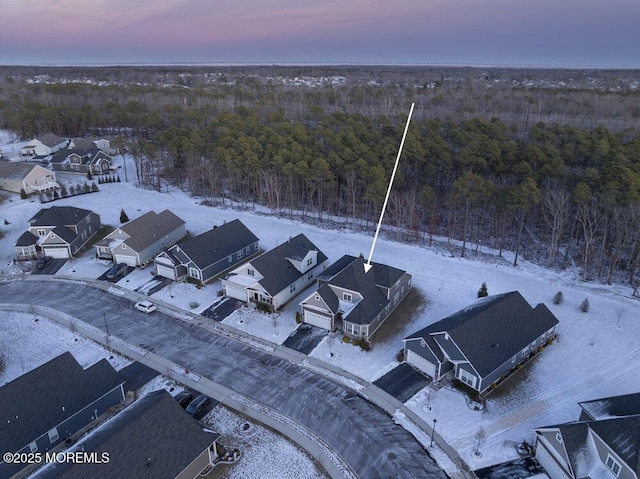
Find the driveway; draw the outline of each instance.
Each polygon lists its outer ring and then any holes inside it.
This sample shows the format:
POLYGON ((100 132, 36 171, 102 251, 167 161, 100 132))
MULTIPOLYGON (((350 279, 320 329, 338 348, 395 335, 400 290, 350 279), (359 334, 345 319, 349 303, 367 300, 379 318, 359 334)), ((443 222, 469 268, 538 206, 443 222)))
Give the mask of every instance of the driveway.
MULTIPOLYGON (((524 479, 542 474, 546 474, 545 470, 539 465, 535 459, 528 457, 518 459, 504 463, 495 465, 475 471, 479 479, 524 479)), ((482 452, 482 445, 479 450, 482 452)))
POLYGON ((119 371, 121 378, 125 381, 124 388, 125 392, 134 391, 145 385, 160 374, 158 372, 138 362, 133 362, 133 363, 119 371))
POLYGON ((329 334, 327 330, 304 323, 303 323, 286 339, 283 345, 287 347, 308 355, 312 350, 316 348, 319 343, 329 334))
POLYGON ((221 322, 236 310, 242 303, 241 301, 234 298, 228 298, 228 297, 224 299, 208 308, 201 313, 202 316, 221 322))
POLYGON ((136 267, 128 266, 127 267, 126 271, 125 271, 116 277, 111 279, 107 278, 107 274, 110 268, 97 278, 99 280, 105 281, 113 283, 116 283, 121 279, 136 269, 134 268, 136 267))
POLYGON ((157 354, 209 378, 272 409, 311 430, 329 444, 361 478, 447 478, 444 473, 411 434, 395 423, 385 412, 342 384, 329 379, 309 369, 302 367, 258 349, 166 315, 159 310, 152 316, 136 311, 129 300, 79 283, 36 281, 0 281, 0 302, 35 304, 47 306, 71 315, 104 330, 103 313, 108 321, 110 333, 136 345, 152 347, 157 354))
POLYGON ((62 258, 60 259, 52 259, 51 263, 44 268, 39 270, 35 264, 31 273, 33 275, 54 275, 68 260, 68 258, 62 258))
POLYGON ((375 381, 373 383, 403 403, 405 402, 431 382, 430 378, 406 363, 402 363, 375 381))

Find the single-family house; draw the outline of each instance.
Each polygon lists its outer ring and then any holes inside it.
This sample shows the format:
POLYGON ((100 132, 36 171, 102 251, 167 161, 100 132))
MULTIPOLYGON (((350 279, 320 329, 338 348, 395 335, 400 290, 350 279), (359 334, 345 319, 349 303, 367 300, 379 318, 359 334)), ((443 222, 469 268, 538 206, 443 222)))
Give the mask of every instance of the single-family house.
POLYGON ((110 138, 100 137, 91 138, 71 139, 67 148, 74 149, 86 150, 90 149, 97 148, 109 155, 119 154, 119 149, 111 146, 111 142, 110 138))
POLYGON ((1 161, 0 164, 0 189, 18 193, 22 190, 27 194, 43 192, 59 188, 56 178, 55 172, 41 166, 22 162, 1 161))
POLYGON ((86 175, 90 171, 92 175, 97 175, 109 172, 112 168, 112 158, 103 151, 94 146, 89 149, 77 149, 66 148, 59 151, 52 156, 49 162, 54 171, 58 171, 82 174, 86 175))
MULTIPOLYGON (((0 387, 0 450, 4 452, 23 453, 45 453, 94 421, 108 410, 124 400, 123 380, 105 358, 84 370, 70 353, 66 352, 39 367, 0 387)), ((25 466, 25 462, 9 464, 3 458, 0 464, 0 477, 11 477, 25 466)))
POLYGON ((365 272, 364 259, 345 255, 317 276, 317 291, 311 294, 300 303, 302 320, 307 323, 332 331, 339 327, 348 336, 362 338, 368 341, 408 293, 411 288, 411 275, 402 270, 378 263, 371 263, 372 268, 365 272))
POLYGON ((289 300, 309 286, 320 272, 326 269, 327 257, 305 235, 301 234, 292 238, 273 249, 231 271, 222 281, 222 285, 227 296, 239 299, 243 301, 260 303, 275 311, 289 300))
POLYGON ((580 479, 585 478, 640 479, 640 393, 636 393, 580 403, 582 410, 578 421, 540 428, 536 429, 535 454, 536 459, 544 468, 551 479, 580 479))
POLYGON ((76 253, 97 233, 101 226, 100 217, 94 212, 79 208, 67 206, 54 206, 46 209, 42 209, 29 220, 28 230, 20 236, 14 246, 18 259, 34 259, 40 250, 44 256, 56 258, 71 258, 76 253))
POLYGON ((188 278, 203 283, 207 282, 240 263, 257 255, 259 251, 259 240, 240 220, 236 219, 230 222, 214 228, 200 235, 186 239, 160 253, 155 259, 156 274, 175 280, 184 280, 188 278))
POLYGON ((165 210, 158 214, 151 210, 143 215, 120 226, 95 245, 98 257, 104 259, 110 259, 117 263, 122 263, 132 266, 144 266, 164 249, 173 245, 187 233, 185 222, 170 211, 165 210))
POLYGON ((68 143, 68 140, 51 133, 48 133, 33 140, 26 145, 21 150, 21 154, 24 156, 41 156, 45 157, 54 153, 65 147, 68 143))
POLYGON ((543 303, 532 308, 518 291, 508 293, 485 297, 468 307, 432 324, 403 340, 406 361, 436 380, 450 374, 481 394, 543 347, 549 339, 555 337, 558 320, 543 303))
POLYGON ((92 463, 75 464, 71 461, 55 464, 39 472, 38 476, 44 479, 82 479, 90 477, 105 479, 137 478, 154 477, 161 478, 192 479, 197 478, 204 469, 214 465, 218 457, 217 441, 220 435, 205 428, 184 411, 174 398, 163 389, 151 393, 136 401, 75 445, 71 451, 82 451, 93 455, 99 459, 92 463), (108 462, 102 459, 108 455, 108 462))

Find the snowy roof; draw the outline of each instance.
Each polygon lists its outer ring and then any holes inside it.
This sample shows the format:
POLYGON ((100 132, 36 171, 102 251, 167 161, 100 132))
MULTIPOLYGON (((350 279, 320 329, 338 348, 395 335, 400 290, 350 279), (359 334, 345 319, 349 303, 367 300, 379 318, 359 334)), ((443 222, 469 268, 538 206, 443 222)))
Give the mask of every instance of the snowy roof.
POLYGON ((640 393, 629 394, 578 403, 586 413, 593 419, 604 419, 614 417, 620 417, 640 414, 640 393))
POLYGON ((482 298, 474 304, 419 331, 405 339, 424 338, 434 333, 447 332, 472 365, 482 376, 486 376, 558 323, 557 319, 543 303, 533 309, 518 291, 482 298))
POLYGON ((185 224, 184 221, 167 209, 158 214, 153 211, 148 212, 138 218, 130 221, 118 228, 131 237, 124 241, 128 247, 137 252, 142 251, 153 244, 161 238, 171 233, 185 224))
POLYGON ((57 146, 65 141, 64 139, 52 133, 49 133, 44 135, 37 138, 38 142, 39 141, 46 146, 51 147, 57 146))
POLYGON ((37 166, 32 163, 21 162, 1 161, 0 164, 0 178, 14 179, 19 180, 23 179, 37 166))
POLYGON ((0 451, 18 451, 29 443, 78 412, 94 401, 124 382, 105 358, 84 370, 70 353, 66 352, 37 368, 10 382, 0 388, 0 451))
POLYGON ((15 246, 32 246, 37 244, 37 237, 30 232, 26 231, 20 236, 14 245, 15 246))
POLYGON ((46 470, 40 477, 63 478, 82 478, 91 477, 108 478, 177 477, 199 455, 218 439, 219 434, 204 430, 200 424, 185 412, 179 404, 164 390, 151 393, 137 401, 116 416, 82 442, 80 446, 86 452, 109 453, 109 463, 78 464, 73 466, 72 462, 58 464, 46 470))
POLYGON ((53 206, 46 209, 42 209, 32 217, 29 221, 30 226, 69 226, 76 225, 79 223, 92 213, 90 210, 83 209, 69 206, 53 206))

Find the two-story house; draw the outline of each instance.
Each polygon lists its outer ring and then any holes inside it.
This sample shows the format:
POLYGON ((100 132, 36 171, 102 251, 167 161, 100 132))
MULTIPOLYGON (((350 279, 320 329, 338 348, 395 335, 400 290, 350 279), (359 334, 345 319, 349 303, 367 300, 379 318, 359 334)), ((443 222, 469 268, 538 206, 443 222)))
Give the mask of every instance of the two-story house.
POLYGON ((557 319, 542 302, 533 309, 518 291, 498 295, 485 297, 468 307, 432 324, 403 340, 406 361, 424 372, 437 381, 445 375, 451 375, 481 394, 528 359, 551 338, 555 337, 557 319))
POLYGON ((411 275, 402 270, 378 263, 371 263, 371 268, 366 272, 364 259, 345 255, 319 275, 317 279, 318 289, 300 303, 303 321, 331 331, 340 327, 347 336, 362 338, 368 341, 411 289, 411 275))
POLYGON ((124 224, 117 228, 102 240, 96 243, 97 257, 104 259, 110 259, 117 263, 122 263, 132 266, 144 266, 163 250, 173 245, 187 233, 185 222, 170 211, 165 209, 160 214, 150 211, 139 217, 124 224))
POLYGON ((0 161, 0 189, 17 193, 19 193, 24 190, 26 194, 37 193, 53 190, 59 187, 56 178, 55 172, 41 166, 22 162, 18 162, 0 161))
POLYGON ((74 149, 66 148, 59 151, 52 156, 49 162, 54 171, 83 174, 86 175, 89 171, 93 175, 97 175, 106 173, 110 171, 112 166, 112 158, 107 154, 96 147, 86 149, 74 149))
POLYGON ((35 259, 40 251, 45 256, 56 258, 71 258, 96 234, 101 227, 100 217, 94 212, 79 208, 67 206, 54 206, 46 209, 42 209, 29 220, 29 229, 20 236, 13 246, 19 259, 35 259))
POLYGON ((275 248, 231 271, 221 282, 226 295, 243 301, 261 303, 275 311, 284 304, 311 284, 319 273, 326 268, 327 258, 305 235, 301 234, 292 238, 275 248))
POLYGON ((214 228, 200 235, 182 241, 159 254, 154 261, 157 274, 175 280, 185 280, 189 278, 201 283, 207 282, 234 267, 241 262, 256 256, 259 251, 259 239, 239 220, 237 219, 214 228))
POLYGON ((54 153, 65 147, 68 143, 68 140, 60 137, 52 133, 48 133, 33 140, 26 145, 21 150, 21 154, 24 156, 36 156, 45 157, 54 153))
POLYGON ((636 393, 579 403, 582 410, 578 421, 535 429, 536 436, 535 449, 536 460, 542 465, 551 479, 578 479, 587 478, 636 479, 640 478, 640 393, 636 393))

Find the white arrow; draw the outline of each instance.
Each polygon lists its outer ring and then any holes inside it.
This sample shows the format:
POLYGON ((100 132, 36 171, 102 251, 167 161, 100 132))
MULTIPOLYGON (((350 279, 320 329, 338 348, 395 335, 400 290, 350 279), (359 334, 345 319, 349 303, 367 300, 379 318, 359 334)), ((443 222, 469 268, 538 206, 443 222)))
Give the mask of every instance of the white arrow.
POLYGON ((402 138, 395 163, 389 184, 379 220, 377 226, 374 238, 367 262, 364 266, 365 274, 372 268, 371 261, 381 225, 384 215, 390 194, 390 193, 397 169, 410 122, 415 103, 412 103, 402 138))

